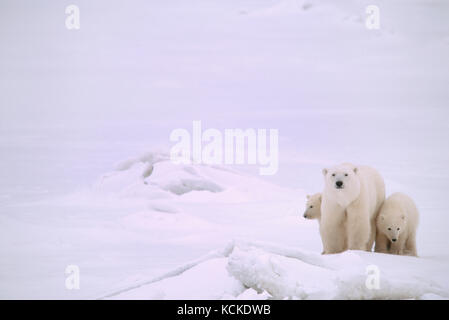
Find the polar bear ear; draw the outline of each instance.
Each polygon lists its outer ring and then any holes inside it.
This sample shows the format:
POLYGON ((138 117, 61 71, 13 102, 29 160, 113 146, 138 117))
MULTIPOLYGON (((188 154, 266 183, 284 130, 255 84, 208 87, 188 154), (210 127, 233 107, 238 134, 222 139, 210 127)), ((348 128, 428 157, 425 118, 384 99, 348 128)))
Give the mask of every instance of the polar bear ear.
POLYGON ((310 195, 306 195, 306 199, 309 200, 310 199, 310 195))
POLYGON ((401 216, 402 221, 403 220, 405 220, 405 215, 403 213, 401 216))
POLYGON ((326 176, 328 172, 328 169, 324 168, 322 171, 323 175, 326 176))
POLYGON ((358 168, 356 167, 354 167, 353 170, 356 175, 358 171, 358 168))

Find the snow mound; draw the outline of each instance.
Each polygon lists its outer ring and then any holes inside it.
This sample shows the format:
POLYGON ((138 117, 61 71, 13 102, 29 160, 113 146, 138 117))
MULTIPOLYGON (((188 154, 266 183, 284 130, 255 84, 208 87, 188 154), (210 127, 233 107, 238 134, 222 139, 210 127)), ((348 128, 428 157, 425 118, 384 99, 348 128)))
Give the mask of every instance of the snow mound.
POLYGON ((222 299, 231 296, 240 295, 245 289, 243 285, 237 280, 229 275, 226 270, 227 258, 213 258, 199 264, 179 275, 174 277, 164 279, 158 282, 132 290, 132 291, 117 295, 111 298, 114 299, 187 299, 216 299, 222 299))
POLYGON ((232 275, 246 286, 260 292, 267 291, 274 299, 279 299, 296 297, 304 299, 307 298, 320 298, 327 297, 330 288, 334 289, 331 282, 333 274, 331 270, 312 265, 304 262, 298 259, 290 258, 284 256, 271 254, 260 249, 255 249, 243 250, 237 247, 229 257, 228 264, 228 270, 232 275))
POLYGON ((208 191, 214 193, 223 191, 224 187, 218 184, 213 181, 214 173, 209 171, 216 170, 207 167, 197 168, 191 165, 176 165, 168 161, 162 162, 154 165, 153 173, 145 179, 146 183, 160 188, 163 190, 168 191, 176 195, 181 195, 193 191, 208 191))
POLYGON ((143 197, 158 198, 169 197, 170 194, 177 195, 181 195, 193 191, 203 191, 218 192, 223 191, 223 187, 213 181, 211 176, 207 174, 207 168, 202 172, 193 166, 183 165, 175 165, 164 154, 150 153, 138 158, 127 160, 117 165, 116 171, 103 175, 94 186, 94 190, 107 193, 114 193, 120 196, 129 197, 143 197))
MULTIPOLYGON (((225 167, 209 165, 189 164, 176 164, 170 161, 168 155, 156 153, 148 153, 143 156, 127 160, 117 165, 116 170, 103 175, 98 180, 93 187, 93 193, 120 198, 127 198, 151 200, 165 199, 172 200, 181 198, 188 201, 201 202, 217 201, 222 202, 240 202, 260 200, 266 200, 268 195, 271 199, 290 199, 293 193, 262 180, 225 167)), ((168 211, 177 210, 171 207, 168 211)))
POLYGON ((189 297, 193 299, 436 299, 449 299, 449 284, 445 277, 445 265, 422 258, 389 255, 368 252, 350 251, 333 255, 323 255, 306 252, 295 248, 281 247, 271 244, 233 241, 221 252, 183 268, 179 272, 170 274, 157 280, 147 282, 136 288, 126 289, 107 297, 115 299, 132 299, 136 298, 153 299, 172 299, 189 297), (378 285, 372 285, 373 269, 378 280, 378 285))

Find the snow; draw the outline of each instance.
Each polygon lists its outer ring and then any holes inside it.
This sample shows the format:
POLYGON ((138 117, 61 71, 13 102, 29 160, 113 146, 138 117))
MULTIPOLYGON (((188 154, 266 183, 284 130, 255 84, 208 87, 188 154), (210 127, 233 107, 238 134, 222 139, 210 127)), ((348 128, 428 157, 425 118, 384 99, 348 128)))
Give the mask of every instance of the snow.
POLYGON ((69 31, 64 28, 65 6, 48 1, 38 5, 9 0, 2 2, 0 13, 0 209, 0 299, 178 299, 449 299, 448 193, 449 169, 448 127, 449 40, 448 3, 444 1, 377 1, 381 16, 381 29, 370 31, 365 28, 365 8, 371 1, 290 0, 188 1, 157 2, 135 1, 135 5, 125 5, 120 1, 77 1, 81 12, 81 30, 69 31), (323 190, 321 168, 346 161, 374 166, 384 176, 388 194, 398 191, 411 195, 421 212, 418 233, 418 258, 359 252, 323 256, 317 222, 302 219, 306 195, 323 190), (169 161, 170 132, 177 128, 191 129, 193 120, 201 120, 204 129, 248 128, 279 129, 279 172, 273 176, 258 176, 258 166, 198 165, 176 165, 169 161), (68 290, 65 286, 67 265, 80 266, 80 290, 68 290), (380 289, 367 289, 367 267, 375 265, 380 271, 380 289))
MULTIPOLYGON (((336 268, 332 261, 329 266, 317 266, 306 262, 300 259, 272 253, 253 248, 244 251, 236 249, 229 258, 229 272, 247 286, 256 290, 268 292, 273 298, 281 299, 400 299, 419 298, 426 293, 443 294, 447 295, 447 281, 444 289, 437 285, 433 286, 419 279, 419 271, 405 272, 402 267, 398 268, 397 265, 410 265, 415 268, 415 261, 402 257, 389 260, 379 254, 370 253, 368 257, 364 252, 345 252, 339 258, 340 265, 336 268), (379 289, 370 289, 364 284, 367 278, 366 270, 369 265, 375 265, 381 270, 380 285, 379 289)), ((322 257, 324 264, 333 257, 322 257)), ((421 265, 417 269, 425 272, 421 265)))
POLYGON ((194 267, 175 277, 166 278, 152 284, 137 288, 124 294, 112 296, 115 299, 187 299, 216 299, 221 299, 230 296, 236 296, 243 292, 245 289, 242 283, 229 275, 226 269, 227 262, 225 258, 215 258, 202 263, 194 267))
POLYGON ((370 299, 449 299, 449 283, 442 273, 445 266, 434 261, 427 261, 413 257, 351 251, 336 255, 323 256, 318 254, 306 253, 294 248, 278 248, 261 243, 249 243, 238 241, 229 244, 227 249, 222 251, 222 258, 211 256, 181 269, 183 272, 178 271, 155 280, 102 297, 110 299, 180 299, 187 297, 191 299, 370 299), (367 274, 373 266, 380 271, 379 288, 366 286, 367 274))

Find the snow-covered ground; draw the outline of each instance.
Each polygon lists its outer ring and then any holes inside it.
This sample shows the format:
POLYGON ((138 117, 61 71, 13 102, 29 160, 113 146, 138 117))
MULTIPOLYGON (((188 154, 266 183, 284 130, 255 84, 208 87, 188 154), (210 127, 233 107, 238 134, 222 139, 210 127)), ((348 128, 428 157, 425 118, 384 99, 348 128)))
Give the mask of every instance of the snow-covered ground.
POLYGON ((283 298, 352 299, 371 298, 424 299, 449 298, 448 194, 449 190, 449 89, 449 3, 443 0, 375 1, 380 9, 381 29, 369 31, 365 26, 365 9, 372 1, 280 0, 204 1, 76 1, 81 13, 81 30, 65 30, 65 5, 49 1, 7 1, 0 3, 0 298, 47 298, 170 299, 174 298, 249 299, 283 298), (422 215, 418 235, 418 258, 359 252, 322 256, 317 223, 302 218, 306 194, 322 190, 322 167, 345 161, 375 166, 386 180, 388 194, 398 190, 413 196, 422 215), (175 127, 191 130, 192 120, 201 120, 204 128, 279 128, 279 171, 275 176, 259 177, 255 166, 233 166, 175 165, 168 160, 169 134, 175 127), (80 266, 80 290, 67 290, 65 270, 68 265, 80 266), (366 288, 366 267, 373 265, 380 269, 380 290, 366 288))

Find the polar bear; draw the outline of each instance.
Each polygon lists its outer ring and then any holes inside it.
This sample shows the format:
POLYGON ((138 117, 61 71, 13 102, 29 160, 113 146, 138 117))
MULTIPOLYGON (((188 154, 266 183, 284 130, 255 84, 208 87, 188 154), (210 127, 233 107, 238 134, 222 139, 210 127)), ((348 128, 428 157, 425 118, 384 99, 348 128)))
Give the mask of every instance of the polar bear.
POLYGON ((322 196, 320 231, 323 243, 323 253, 336 253, 344 251, 347 249, 354 250, 364 250, 371 251, 375 239, 376 229, 376 217, 385 198, 385 186, 382 176, 374 169, 367 166, 356 166, 349 163, 345 163, 328 169, 323 169, 323 173, 325 180, 325 186, 322 196))
POLYGON ((416 231, 419 220, 419 215, 417 207, 411 198, 402 193, 394 193, 386 199, 380 210, 377 220, 377 230, 375 250, 377 252, 417 256, 416 243, 416 231))
MULTIPOLYGON (((314 220, 314 219, 318 220, 319 225, 320 225, 321 219, 321 203, 322 195, 321 193, 317 193, 313 195, 307 195, 306 209, 303 216, 307 219, 314 220)), ((322 253, 324 254, 324 250, 322 253)))
POLYGON ((319 222, 321 219, 321 193, 317 193, 313 195, 307 195, 306 209, 303 216, 307 219, 317 219, 319 222))

